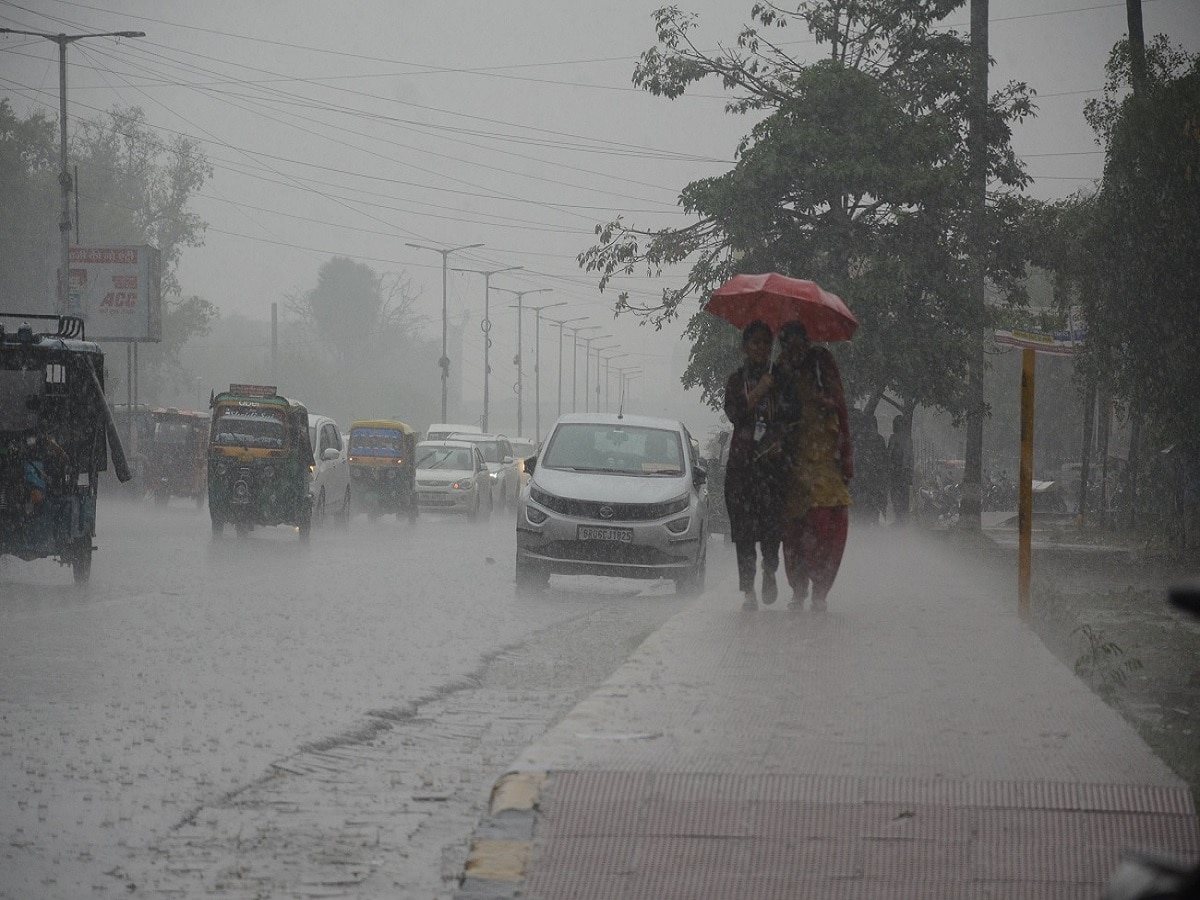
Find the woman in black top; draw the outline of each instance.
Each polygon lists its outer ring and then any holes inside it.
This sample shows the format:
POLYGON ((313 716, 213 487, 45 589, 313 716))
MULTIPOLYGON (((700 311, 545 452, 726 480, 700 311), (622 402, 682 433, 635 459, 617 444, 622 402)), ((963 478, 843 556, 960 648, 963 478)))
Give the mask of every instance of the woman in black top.
POLYGON ((742 347, 746 363, 729 377, 725 391, 724 410, 733 427, 724 486, 731 538, 736 550, 740 590, 744 593, 743 609, 757 609, 755 582, 758 550, 761 546, 763 575, 762 598, 764 605, 773 603, 777 595, 775 574, 778 568, 781 537, 782 489, 775 476, 781 468, 774 456, 781 448, 772 444, 778 412, 778 401, 770 368, 770 358, 773 336, 769 327, 762 321, 755 321, 746 326, 742 334, 742 347))

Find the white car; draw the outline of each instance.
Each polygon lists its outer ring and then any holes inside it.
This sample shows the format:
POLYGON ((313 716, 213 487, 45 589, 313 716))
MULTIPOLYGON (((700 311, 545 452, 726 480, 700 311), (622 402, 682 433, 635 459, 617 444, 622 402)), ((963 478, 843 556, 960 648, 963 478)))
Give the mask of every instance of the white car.
POLYGON ((349 521, 352 507, 350 469, 345 441, 335 421, 323 415, 308 413, 309 436, 315 461, 310 484, 313 505, 312 522, 314 526, 322 525, 327 516, 334 516, 338 524, 345 525, 349 521))
POLYGON ((516 538, 516 577, 518 589, 541 589, 552 574, 592 574, 638 578, 671 578, 678 593, 693 594, 703 592, 709 531, 707 473, 698 461, 693 440, 681 422, 669 419, 596 413, 564 415, 558 419, 539 454, 517 509, 516 538))
POLYGON ((470 518, 476 518, 481 512, 488 517, 493 509, 490 474, 480 449, 474 444, 464 441, 423 441, 416 446, 418 507, 423 510, 438 510, 464 513, 470 518))
POLYGON ((522 490, 528 481, 529 476, 526 471, 525 460, 536 455, 538 446, 536 441, 532 438, 518 436, 509 439, 520 476, 520 486, 522 490))
POLYGON ((514 508, 519 496, 521 485, 521 470, 518 465, 513 448, 506 436, 499 434, 454 433, 449 439, 467 441, 476 445, 482 452, 490 474, 495 504, 505 510, 514 508))

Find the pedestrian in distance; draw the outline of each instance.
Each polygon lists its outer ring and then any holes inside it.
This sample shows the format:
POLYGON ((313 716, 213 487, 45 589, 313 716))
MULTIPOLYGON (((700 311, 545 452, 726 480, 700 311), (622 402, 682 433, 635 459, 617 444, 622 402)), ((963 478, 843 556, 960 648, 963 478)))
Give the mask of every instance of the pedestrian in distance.
POLYGON ((832 353, 825 346, 812 344, 802 323, 790 323, 781 328, 780 406, 784 422, 799 422, 799 427, 787 429, 787 449, 790 462, 784 503, 783 544, 784 567, 793 593, 788 609, 802 610, 811 585, 812 610, 823 612, 827 607, 827 598, 838 573, 848 533, 851 498, 848 486, 855 473, 853 446, 841 377, 832 353))
POLYGON ((880 525, 885 515, 888 499, 888 460, 886 443, 879 431, 875 415, 850 407, 849 413, 854 452, 855 476, 851 491, 852 499, 851 516, 856 525, 875 526, 880 525))
POLYGON ((892 433, 887 444, 888 462, 888 486, 894 514, 893 525, 905 526, 909 520, 913 482, 911 423, 910 419, 903 415, 895 415, 892 424, 892 433))
POLYGON ((776 572, 779 566, 781 537, 783 454, 778 439, 778 401, 771 366, 772 332, 764 322, 756 320, 748 324, 742 331, 742 349, 746 363, 729 377, 725 388, 724 411, 732 426, 724 488, 731 538, 736 550, 739 588, 744 598, 743 609, 752 610, 758 606, 755 584, 759 552, 762 560, 762 602, 769 605, 777 598, 776 572))

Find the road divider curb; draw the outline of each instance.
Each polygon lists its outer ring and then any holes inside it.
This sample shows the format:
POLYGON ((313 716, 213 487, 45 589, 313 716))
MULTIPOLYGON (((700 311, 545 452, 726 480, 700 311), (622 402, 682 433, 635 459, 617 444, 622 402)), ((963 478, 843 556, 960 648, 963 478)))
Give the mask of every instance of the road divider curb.
POLYGON ((496 782, 491 792, 488 815, 477 825, 456 900, 504 900, 520 896, 533 847, 533 834, 542 788, 548 777, 546 773, 527 772, 513 773, 509 772, 496 782))

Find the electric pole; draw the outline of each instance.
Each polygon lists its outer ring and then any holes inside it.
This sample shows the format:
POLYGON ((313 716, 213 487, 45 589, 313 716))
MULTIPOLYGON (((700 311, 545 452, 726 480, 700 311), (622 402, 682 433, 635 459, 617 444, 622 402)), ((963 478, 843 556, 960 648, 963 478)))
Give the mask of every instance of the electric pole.
POLYGON ((0 33, 18 34, 44 38, 57 44, 59 49, 60 109, 60 168, 59 181, 61 192, 61 208, 59 224, 61 249, 58 303, 60 314, 69 314, 79 311, 69 309, 70 238, 71 224, 71 206, 70 197, 73 186, 73 181, 67 162, 67 45, 83 39, 97 37, 115 37, 136 38, 145 37, 145 32, 134 31, 76 34, 53 34, 7 28, 0 28, 0 33))

